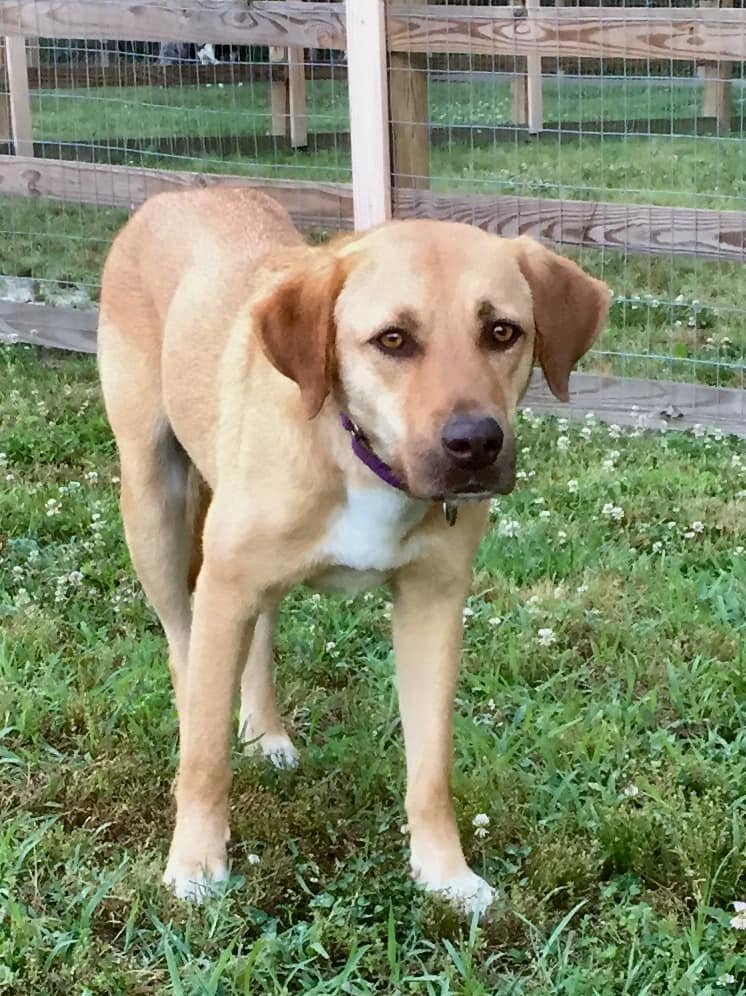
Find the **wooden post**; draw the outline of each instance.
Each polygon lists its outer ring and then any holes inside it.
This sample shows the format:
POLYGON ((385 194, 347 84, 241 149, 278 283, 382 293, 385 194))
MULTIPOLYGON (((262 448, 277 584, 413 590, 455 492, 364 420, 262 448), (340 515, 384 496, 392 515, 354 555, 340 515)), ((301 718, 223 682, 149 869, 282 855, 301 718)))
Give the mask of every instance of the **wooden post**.
MULTIPOLYGON (((732 87, 729 78, 732 72, 732 63, 704 63, 700 68, 700 74, 703 81, 703 102, 702 111, 703 117, 715 119, 718 133, 725 134, 730 131, 732 87)), ((706 8, 733 7, 733 0, 700 0, 700 6, 706 8)))
POLYGON ((25 37, 13 35, 5 37, 5 47, 8 83, 10 95, 10 115, 13 146, 16 156, 34 156, 33 146, 30 98, 28 80, 25 37))
MULTIPOLYGON (((530 134, 537 134, 543 130, 543 103, 542 80, 542 69, 541 56, 537 53, 527 56, 527 94, 528 116, 528 129, 530 134)), ((540 0, 526 0, 527 12, 529 19, 532 15, 540 13, 540 0)))
MULTIPOLYGON (((520 69, 512 76, 510 88, 511 92, 511 122, 516 125, 523 126, 528 123, 528 100, 526 62, 524 58, 515 57, 516 67, 520 69)), ((525 8, 525 0, 511 0, 510 6, 516 8, 525 8)), ((514 16, 519 16, 519 10, 514 10, 514 16)))
POLYGON ((288 79, 290 126, 290 143, 292 148, 306 148, 308 144, 306 94, 305 64, 304 49, 300 47, 289 47, 288 52, 288 79))
POLYGON ((346 0, 346 19, 353 197, 355 228, 361 231, 383 222, 391 217, 391 173, 389 145, 385 15, 384 0, 346 0))
MULTIPOLYGON (((420 54, 391 52, 389 56, 390 77, 389 100, 392 145, 393 183, 397 188, 428 188, 430 183, 429 144, 429 107, 427 66, 426 55, 420 54)), ((405 4, 409 7, 424 6, 428 0, 388 0, 387 9, 394 16, 396 8, 405 4)))
POLYGON ((37 69, 40 67, 40 38, 26 38, 26 45, 27 67, 37 69))
POLYGON ((271 121, 270 135, 284 138, 287 133, 288 113, 288 83, 284 73, 282 79, 275 79, 274 74, 279 71, 277 67, 286 62, 287 51, 284 47, 271 46, 269 52, 271 82, 270 87, 271 121))
POLYGON ((4 38, 0 37, 0 142, 7 142, 11 137, 10 103, 7 79, 4 38))

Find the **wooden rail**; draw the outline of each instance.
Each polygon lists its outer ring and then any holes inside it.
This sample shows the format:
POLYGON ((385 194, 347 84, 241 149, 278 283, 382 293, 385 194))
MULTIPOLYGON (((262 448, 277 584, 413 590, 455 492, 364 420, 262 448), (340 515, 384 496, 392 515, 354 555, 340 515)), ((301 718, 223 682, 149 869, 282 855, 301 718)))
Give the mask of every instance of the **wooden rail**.
POLYGON ((352 190, 345 184, 257 179, 239 175, 199 173, 95 164, 19 156, 0 156, 0 194, 37 197, 97 206, 118 207, 131 210, 158 192, 215 185, 244 186, 263 191, 282 203, 300 226, 326 225, 342 229, 352 227, 352 190))
MULTIPOLYGON (((392 51, 520 56, 614 58, 629 60, 683 60, 693 62, 729 62, 746 60, 746 9, 711 9, 649 8, 540 8, 515 16, 520 8, 414 5, 399 8, 387 20, 388 45, 392 51)), ((175 41, 338 49, 346 47, 344 5, 333 3, 309 3, 296 0, 229 0, 182 0, 177 5, 170 0, 104 3, 99 0, 0 0, 0 35, 84 39, 119 38, 144 42, 165 38, 175 41)))
POLYGON ((685 208, 503 196, 433 194, 423 190, 397 190, 394 199, 394 216, 400 218, 433 218, 470 223, 497 234, 508 237, 526 234, 560 245, 681 256, 694 256, 731 262, 746 262, 746 212, 691 209, 685 208))
MULTIPOLYGON (((435 194, 430 191, 400 188, 394 191, 393 214, 400 218, 432 217, 472 223, 503 236, 527 234, 561 245, 715 259, 731 262, 746 262, 746 212, 505 196, 435 194)), ((347 184, 249 178, 230 174, 210 174, 54 160, 35 157, 0 156, 0 194, 43 197, 76 203, 132 209, 154 193, 191 186, 240 185, 258 188, 283 203, 299 224, 351 228, 353 219, 352 188, 347 184)))

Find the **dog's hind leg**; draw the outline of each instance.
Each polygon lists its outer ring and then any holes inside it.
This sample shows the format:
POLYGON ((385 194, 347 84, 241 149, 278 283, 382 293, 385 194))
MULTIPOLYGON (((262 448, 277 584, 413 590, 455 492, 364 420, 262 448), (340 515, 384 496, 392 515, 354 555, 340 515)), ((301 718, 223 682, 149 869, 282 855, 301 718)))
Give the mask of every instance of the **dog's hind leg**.
POLYGON ((298 761, 298 755, 279 715, 276 701, 273 672, 273 640, 278 611, 277 607, 259 615, 241 681, 240 731, 242 737, 248 748, 257 747, 276 767, 294 768, 298 761))
POLYGON ((158 356, 129 342, 124 335, 103 316, 100 327, 100 369, 107 411, 119 449, 121 472, 121 506, 126 539, 134 565, 142 585, 161 622, 168 642, 170 666, 178 709, 185 680, 191 622, 189 576, 193 545, 187 510, 188 484, 190 461, 174 435, 162 407, 158 356))

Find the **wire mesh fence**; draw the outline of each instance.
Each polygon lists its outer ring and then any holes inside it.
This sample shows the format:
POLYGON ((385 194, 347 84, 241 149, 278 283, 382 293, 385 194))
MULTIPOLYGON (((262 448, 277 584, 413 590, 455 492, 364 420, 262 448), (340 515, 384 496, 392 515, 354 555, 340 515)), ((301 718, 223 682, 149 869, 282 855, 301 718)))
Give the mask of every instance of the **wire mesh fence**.
MULTIPOLYGON (((615 295, 609 330, 586 363, 588 370, 615 375, 744 389, 746 354, 744 87, 741 58, 746 59, 746 12, 738 5, 602 4, 403 3, 388 0, 389 86, 394 214, 457 217, 511 235, 523 230, 551 240, 612 286, 615 295)), ((349 100, 344 36, 338 31, 344 3, 258 4, 276 30, 255 30, 251 45, 237 42, 238 28, 173 42, 124 37, 94 36, 99 19, 110 25, 112 3, 98 0, 58 5, 52 35, 48 2, 33 0, 25 6, 23 64, 7 38, 0 82, 0 264, 0 298, 82 306, 96 300, 101 261, 113 232, 147 192, 180 182, 184 173, 281 183, 277 189, 312 235, 352 226, 349 100), (64 10, 73 7, 90 13, 85 33, 75 20, 65 32, 64 10), (17 93, 21 68, 28 82, 27 135, 17 93), (296 43, 312 37, 322 48, 296 43), (295 36, 284 30, 294 17, 295 36)), ((149 10, 158 15, 171 4, 145 0, 137 6, 141 22, 149 10)))

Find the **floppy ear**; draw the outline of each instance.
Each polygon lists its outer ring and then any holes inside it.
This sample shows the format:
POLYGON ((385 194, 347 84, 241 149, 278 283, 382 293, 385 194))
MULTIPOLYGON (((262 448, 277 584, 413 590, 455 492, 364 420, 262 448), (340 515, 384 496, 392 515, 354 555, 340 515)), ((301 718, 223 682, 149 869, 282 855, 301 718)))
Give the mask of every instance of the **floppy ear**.
POLYGON ((552 393, 561 401, 569 401, 569 376, 576 363, 590 348, 605 321, 610 304, 611 292, 606 284, 590 276, 571 260, 563 258, 529 237, 523 236, 516 240, 518 263, 532 293, 536 336, 535 357, 539 362, 552 393))
POLYGON ((308 262, 294 270, 253 309, 253 327, 268 359, 285 376, 296 382, 301 391, 304 408, 309 419, 317 415, 332 387, 335 370, 335 334, 334 307, 347 275, 347 262, 327 253, 320 258, 309 252, 308 262))

